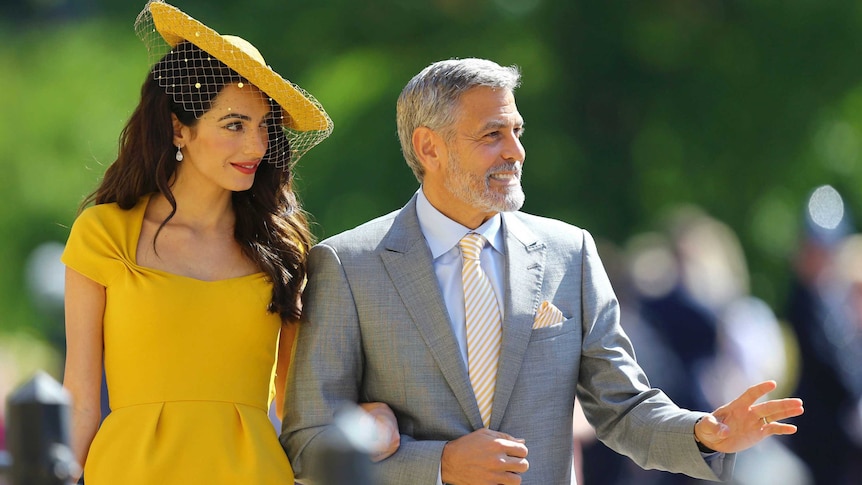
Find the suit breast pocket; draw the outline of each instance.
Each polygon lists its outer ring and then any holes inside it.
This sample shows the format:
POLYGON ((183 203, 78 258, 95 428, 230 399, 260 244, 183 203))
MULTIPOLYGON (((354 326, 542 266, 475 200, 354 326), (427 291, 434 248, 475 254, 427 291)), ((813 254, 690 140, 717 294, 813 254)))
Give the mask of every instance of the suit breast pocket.
POLYGON ((576 319, 568 319, 558 324, 548 327, 533 329, 531 332, 530 341, 530 345, 533 345, 534 343, 550 339, 555 339, 580 329, 576 319))

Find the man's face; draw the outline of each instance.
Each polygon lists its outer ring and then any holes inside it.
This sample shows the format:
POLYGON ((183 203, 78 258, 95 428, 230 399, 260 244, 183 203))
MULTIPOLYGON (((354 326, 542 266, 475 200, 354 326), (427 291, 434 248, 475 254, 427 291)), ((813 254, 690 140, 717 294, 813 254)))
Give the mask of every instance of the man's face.
POLYGON ((508 90, 476 86, 461 96, 459 114, 453 128, 453 136, 446 145, 448 156, 440 175, 442 185, 449 197, 445 202, 449 207, 441 212, 469 227, 475 227, 499 212, 519 210, 525 198, 520 182, 525 151, 519 140, 523 132, 523 120, 517 110, 512 92, 508 90))

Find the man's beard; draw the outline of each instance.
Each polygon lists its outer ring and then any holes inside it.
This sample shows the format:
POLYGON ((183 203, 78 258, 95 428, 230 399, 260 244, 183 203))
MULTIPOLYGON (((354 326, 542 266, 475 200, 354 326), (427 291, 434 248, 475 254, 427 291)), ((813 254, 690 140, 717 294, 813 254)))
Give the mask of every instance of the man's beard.
POLYGON ((492 167, 481 177, 462 170, 460 162, 455 155, 450 152, 447 174, 444 184, 451 194, 462 201, 477 209, 488 212, 508 212, 520 210, 524 202, 525 195, 520 185, 510 187, 503 192, 493 190, 491 186, 491 175, 502 172, 515 173, 520 182, 522 162, 511 162, 492 167))

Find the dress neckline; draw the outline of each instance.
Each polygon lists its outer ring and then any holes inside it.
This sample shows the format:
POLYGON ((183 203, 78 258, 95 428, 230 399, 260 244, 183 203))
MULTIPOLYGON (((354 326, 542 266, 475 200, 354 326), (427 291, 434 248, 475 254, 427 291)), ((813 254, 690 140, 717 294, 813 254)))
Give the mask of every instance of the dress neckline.
POLYGON ((137 250, 141 235, 146 211, 152 198, 153 192, 141 197, 137 203, 132 209, 131 220, 133 226, 137 230, 131 235, 130 248, 130 263, 138 270, 185 280, 207 284, 215 284, 229 282, 233 282, 248 279, 264 277, 264 273, 260 271, 244 275, 213 280, 205 280, 139 264, 137 258, 137 250))

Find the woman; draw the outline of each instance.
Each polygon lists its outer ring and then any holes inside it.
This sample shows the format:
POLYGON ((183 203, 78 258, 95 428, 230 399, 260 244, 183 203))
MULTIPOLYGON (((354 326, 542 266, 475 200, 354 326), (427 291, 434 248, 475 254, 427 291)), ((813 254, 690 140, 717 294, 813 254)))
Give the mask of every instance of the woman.
MULTIPOLYGON (((118 157, 75 221, 62 259, 67 266, 66 285, 67 355, 64 384, 73 397, 73 449, 84 468, 86 484, 291 484, 294 475, 267 414, 273 396, 280 413, 283 385, 301 307, 299 296, 305 281, 305 258, 311 243, 309 228, 291 186, 291 168, 303 153, 324 139, 332 130, 331 120, 313 97, 272 71, 254 47, 239 37, 222 36, 162 1, 150 1, 139 16, 135 26, 156 61, 142 88, 141 100, 122 133, 118 157), (104 362, 112 411, 100 426, 100 385, 104 362)), ((391 410, 377 402, 366 407, 390 426, 395 426, 391 410)), ((378 459, 390 455, 398 445, 395 437, 379 449, 378 459)))

